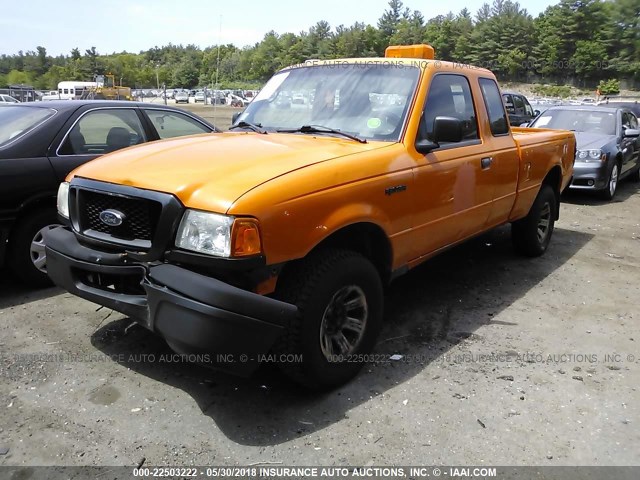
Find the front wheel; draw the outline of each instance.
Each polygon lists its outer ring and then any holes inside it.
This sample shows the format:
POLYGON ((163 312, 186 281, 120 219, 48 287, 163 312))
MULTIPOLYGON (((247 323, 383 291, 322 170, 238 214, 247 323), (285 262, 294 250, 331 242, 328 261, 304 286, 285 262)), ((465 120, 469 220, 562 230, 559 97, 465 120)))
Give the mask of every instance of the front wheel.
POLYGON ((283 371, 295 381, 309 388, 326 389, 338 386, 353 378, 368 360, 367 356, 372 350, 382 322, 383 298, 382 282, 376 269, 369 260, 357 253, 345 250, 324 250, 313 254, 284 274, 277 292, 279 299, 297 305, 299 314, 288 327, 276 348, 277 352, 286 355, 281 357, 295 360, 280 364, 283 371))
POLYGON ((518 252, 526 256, 534 257, 542 255, 546 250, 548 246, 553 232, 557 208, 557 201, 556 196, 551 186, 543 184, 527 216, 520 220, 512 223, 512 239, 514 247, 518 252))
POLYGON ((34 287, 43 287, 53 285, 46 272, 46 260, 44 238, 45 232, 59 225, 55 209, 46 208, 40 211, 32 213, 20 220, 10 237, 8 262, 11 269, 25 284, 34 287))
POLYGON ((609 175, 607 186, 601 193, 602 198, 609 201, 613 199, 616 193, 619 179, 619 166, 617 162, 613 164, 613 165, 609 175))

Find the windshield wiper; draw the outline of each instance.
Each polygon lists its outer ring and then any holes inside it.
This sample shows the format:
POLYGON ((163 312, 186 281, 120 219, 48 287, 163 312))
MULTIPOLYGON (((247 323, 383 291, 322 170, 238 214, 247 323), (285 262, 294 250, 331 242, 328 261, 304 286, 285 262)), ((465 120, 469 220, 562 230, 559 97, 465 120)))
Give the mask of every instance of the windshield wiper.
POLYGON ((327 133, 336 134, 356 141, 362 143, 367 143, 367 140, 359 137, 339 130, 324 126, 320 125, 304 125, 299 128, 295 129, 280 129, 276 132, 283 133, 327 133))
POLYGON ((244 121, 240 121, 239 123, 230 127, 229 126, 229 130, 236 128, 248 128, 254 131, 255 132, 263 134, 267 134, 268 132, 264 129, 263 129, 261 124, 255 124, 248 122, 244 121))

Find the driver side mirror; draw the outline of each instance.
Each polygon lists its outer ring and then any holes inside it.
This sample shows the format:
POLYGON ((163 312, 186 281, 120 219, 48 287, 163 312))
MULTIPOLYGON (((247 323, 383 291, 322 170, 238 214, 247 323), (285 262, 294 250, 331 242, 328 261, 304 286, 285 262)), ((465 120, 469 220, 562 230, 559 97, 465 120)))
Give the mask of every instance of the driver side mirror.
POLYGON ((534 113, 534 117, 536 117, 540 115, 540 110, 534 110, 533 115, 534 113))
POLYGON ((237 120, 239 117, 243 112, 237 112, 232 115, 232 124, 235 124, 237 120))
POLYGON ((415 147, 418 152, 426 154, 435 149, 440 147, 440 142, 451 142, 456 143, 463 140, 462 121, 456 117, 438 116, 434 119, 433 128, 433 140, 423 139, 417 141, 415 147))
POLYGON ((630 129, 628 128, 624 130, 623 136, 625 137, 632 138, 636 138, 640 136, 640 130, 636 129, 630 129))

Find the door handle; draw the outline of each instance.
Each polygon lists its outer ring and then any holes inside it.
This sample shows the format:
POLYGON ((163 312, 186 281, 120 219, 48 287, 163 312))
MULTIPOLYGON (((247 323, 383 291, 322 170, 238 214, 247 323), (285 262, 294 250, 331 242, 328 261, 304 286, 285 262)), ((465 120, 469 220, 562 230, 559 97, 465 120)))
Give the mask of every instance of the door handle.
POLYGON ((492 164, 493 160, 493 158, 491 157, 486 157, 481 159, 481 165, 482 169, 489 169, 492 164))

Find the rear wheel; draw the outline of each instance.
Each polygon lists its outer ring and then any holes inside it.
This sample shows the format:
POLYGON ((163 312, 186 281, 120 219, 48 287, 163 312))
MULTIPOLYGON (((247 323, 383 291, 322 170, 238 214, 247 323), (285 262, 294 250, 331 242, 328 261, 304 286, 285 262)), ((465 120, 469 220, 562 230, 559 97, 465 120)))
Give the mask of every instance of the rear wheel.
POLYGON ((631 181, 636 182, 640 182, 640 165, 630 176, 631 181))
POLYGON ((344 250, 324 250, 311 255, 284 275, 278 288, 277 296, 282 300, 297 305, 299 311, 297 317, 289 326, 276 348, 277 352, 295 360, 280 364, 283 371, 295 381, 309 388, 326 389, 338 386, 353 378, 367 360, 366 355, 372 351, 382 320, 383 296, 382 282, 376 269, 369 260, 357 253, 344 250))
POLYGON ((616 161, 613 165, 609 174, 608 182, 606 188, 601 191, 601 196, 606 200, 612 200, 615 196, 617 189, 619 178, 619 174, 620 170, 619 165, 616 161))
POLYGON ((555 193, 550 185, 543 184, 527 216, 520 220, 512 223, 512 239, 514 247, 521 254, 532 257, 539 256, 543 254, 546 250, 550 241, 553 232, 557 207, 557 202, 555 193))
POLYGON ((40 211, 34 212, 20 220, 10 237, 8 263, 15 275, 28 285, 35 287, 43 287, 53 285, 46 272, 46 261, 44 235, 47 231, 58 226, 57 215, 55 209, 46 208, 40 211))

